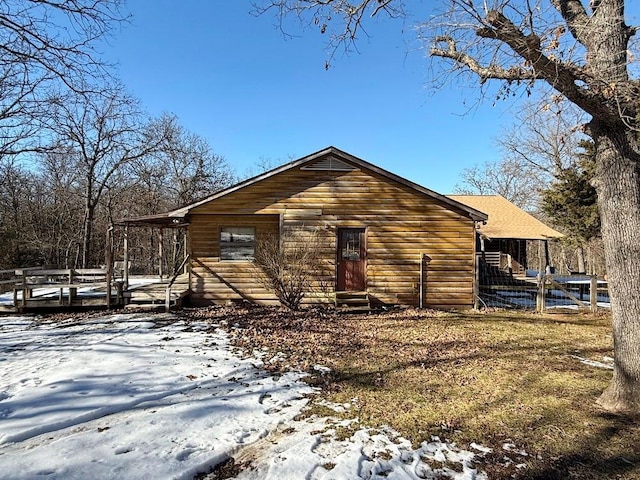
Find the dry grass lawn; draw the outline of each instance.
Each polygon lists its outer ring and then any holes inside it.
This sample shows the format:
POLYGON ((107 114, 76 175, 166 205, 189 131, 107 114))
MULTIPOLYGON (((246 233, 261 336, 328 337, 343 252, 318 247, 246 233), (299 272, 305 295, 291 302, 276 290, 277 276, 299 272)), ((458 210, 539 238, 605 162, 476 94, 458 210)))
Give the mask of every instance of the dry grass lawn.
POLYGON ((269 353, 283 352, 285 357, 271 365, 273 370, 299 368, 311 372, 316 363, 330 367, 332 372, 315 380, 324 387, 322 397, 340 403, 356 401, 347 415, 356 416, 367 426, 390 425, 417 445, 435 435, 464 447, 474 442, 493 448, 481 467, 493 479, 565 479, 640 478, 640 426, 637 419, 610 415, 597 408, 595 401, 610 379, 612 371, 583 364, 578 357, 599 361, 613 354, 609 316, 573 313, 540 315, 519 312, 453 313, 413 310, 398 310, 377 314, 338 314, 317 310, 291 314, 278 309, 249 308, 215 308, 189 311, 187 315, 210 318, 215 322, 225 320, 233 333, 235 343, 242 349, 268 348, 269 353), (503 464, 503 444, 512 444, 527 452, 525 469, 503 464))

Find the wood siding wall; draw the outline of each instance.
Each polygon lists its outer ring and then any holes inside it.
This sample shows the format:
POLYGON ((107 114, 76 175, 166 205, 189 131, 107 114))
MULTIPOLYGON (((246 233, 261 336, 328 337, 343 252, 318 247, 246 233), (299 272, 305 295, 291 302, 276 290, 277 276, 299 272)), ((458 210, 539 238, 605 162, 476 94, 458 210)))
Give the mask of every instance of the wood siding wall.
POLYGON ((322 287, 335 285, 337 229, 347 227, 366 228, 367 248, 367 289, 374 302, 394 304, 417 305, 419 301, 420 259, 423 253, 430 257, 425 301, 428 306, 443 308, 470 307, 473 303, 475 228, 473 220, 438 201, 379 175, 363 170, 348 172, 307 171, 294 168, 265 179, 193 209, 190 226, 194 301, 200 303, 245 299, 265 303, 276 303, 275 298, 257 281, 253 265, 248 262, 219 261, 219 230, 221 226, 243 225, 256 227, 256 235, 281 231, 296 233, 291 238, 305 234, 319 237, 321 246, 319 251, 323 264, 323 280, 316 288, 316 300, 327 299, 322 287))
POLYGON ((256 277, 255 265, 251 262, 241 261, 220 261, 220 227, 251 226, 255 227, 257 237, 267 235, 277 235, 279 228, 279 215, 207 215, 196 214, 192 216, 190 228, 191 242, 191 278, 192 302, 196 304, 224 303, 234 300, 238 301, 245 300, 255 303, 277 304, 277 300, 270 292, 266 291, 256 277))

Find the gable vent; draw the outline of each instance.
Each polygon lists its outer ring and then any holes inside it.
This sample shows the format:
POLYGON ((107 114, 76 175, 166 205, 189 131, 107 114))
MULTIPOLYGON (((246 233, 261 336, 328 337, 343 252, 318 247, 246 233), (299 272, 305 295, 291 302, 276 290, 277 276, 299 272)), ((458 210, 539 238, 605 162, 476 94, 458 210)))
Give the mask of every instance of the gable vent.
POLYGON ((331 156, 328 156, 318 161, 301 167, 300 170, 325 171, 357 171, 357 168, 335 157, 331 156))

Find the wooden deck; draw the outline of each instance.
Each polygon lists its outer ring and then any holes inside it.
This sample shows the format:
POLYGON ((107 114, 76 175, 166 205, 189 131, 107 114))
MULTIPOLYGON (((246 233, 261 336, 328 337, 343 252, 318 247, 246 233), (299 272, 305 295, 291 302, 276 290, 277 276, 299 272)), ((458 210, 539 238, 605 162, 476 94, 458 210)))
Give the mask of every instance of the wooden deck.
POLYGON ((176 277, 173 282, 150 279, 131 278, 128 289, 121 278, 116 278, 107 286, 105 271, 101 269, 58 269, 54 270, 34 269, 17 269, 10 271, 1 271, 4 275, 1 286, 3 290, 2 295, 5 301, 0 304, 0 313, 17 313, 52 310, 83 308, 121 308, 129 305, 141 307, 148 306, 163 306, 167 309, 181 305, 189 293, 187 275, 176 277))
POLYGON ((167 288, 169 285, 169 281, 160 281, 144 285, 132 285, 124 292, 125 302, 127 306, 135 307, 167 305, 167 299, 170 306, 180 306, 185 298, 189 296, 188 275, 182 275, 177 278, 171 287, 167 296, 167 288))

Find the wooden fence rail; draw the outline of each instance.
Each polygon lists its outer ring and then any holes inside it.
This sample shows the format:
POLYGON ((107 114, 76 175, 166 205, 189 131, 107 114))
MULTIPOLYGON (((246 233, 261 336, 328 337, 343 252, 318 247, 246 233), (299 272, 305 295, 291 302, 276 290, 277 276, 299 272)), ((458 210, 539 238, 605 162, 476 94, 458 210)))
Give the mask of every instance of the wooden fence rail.
POLYGON ((589 309, 593 312, 596 312, 598 308, 598 289, 606 286, 606 281, 598 279, 597 275, 591 275, 582 277, 582 279, 574 279, 565 275, 551 275, 547 274, 540 277, 537 284, 536 309, 539 312, 544 312, 546 308, 546 303, 547 291, 555 289, 563 293, 572 302, 577 305, 579 309, 589 309), (587 302, 583 298, 588 291, 589 298, 587 302), (577 292, 571 291, 576 289, 577 292))
POLYGON ((42 270, 42 267, 31 267, 29 268, 1 270, 0 271, 0 285, 14 285, 16 282, 16 277, 22 275, 26 272, 33 272, 37 271, 42 270))
MULTIPOLYGON (((122 303, 123 293, 122 281, 117 280, 107 283, 107 269, 17 269, 13 271, 14 276, 5 283, 13 283, 13 300, 14 306, 23 308, 36 303, 42 306, 69 306, 78 304, 78 288, 89 288, 99 291, 104 291, 108 300, 110 296, 111 290, 115 286, 117 304, 122 303), (37 289, 52 289, 57 292, 57 298, 51 298, 51 294, 35 297, 33 291, 37 289)), ((103 303, 107 306, 111 306, 111 301, 94 298, 94 302, 103 303)), ((85 305, 86 301, 80 303, 85 305)))

